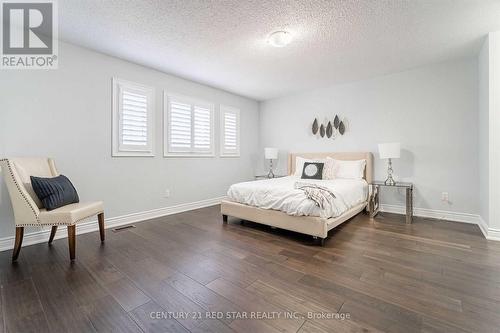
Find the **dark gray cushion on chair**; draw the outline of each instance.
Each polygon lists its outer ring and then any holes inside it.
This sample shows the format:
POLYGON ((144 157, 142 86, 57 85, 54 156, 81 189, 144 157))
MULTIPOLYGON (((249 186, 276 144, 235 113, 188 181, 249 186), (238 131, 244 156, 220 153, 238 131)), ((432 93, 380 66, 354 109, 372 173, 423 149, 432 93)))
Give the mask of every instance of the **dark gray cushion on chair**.
POLYGON ((42 203, 44 208, 48 211, 70 204, 79 202, 79 198, 76 190, 68 178, 63 175, 51 178, 44 178, 31 176, 31 182, 34 191, 42 203))

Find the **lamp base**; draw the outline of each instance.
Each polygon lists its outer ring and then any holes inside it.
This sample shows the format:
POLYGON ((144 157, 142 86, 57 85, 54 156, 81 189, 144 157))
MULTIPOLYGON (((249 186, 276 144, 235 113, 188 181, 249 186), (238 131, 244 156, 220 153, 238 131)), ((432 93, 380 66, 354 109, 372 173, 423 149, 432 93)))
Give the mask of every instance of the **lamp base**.
POLYGON ((267 176, 269 178, 274 178, 275 176, 273 170, 273 163, 271 158, 270 160, 270 167, 269 172, 267 176))
POLYGON ((392 165, 392 161, 389 157, 388 162, 388 176, 386 180, 385 181, 385 185, 392 186, 396 185, 396 183, 392 176, 393 172, 392 165))
POLYGON ((392 176, 388 178, 387 178, 384 183, 385 183, 385 185, 391 186, 395 186, 396 184, 396 183, 392 177, 392 176))

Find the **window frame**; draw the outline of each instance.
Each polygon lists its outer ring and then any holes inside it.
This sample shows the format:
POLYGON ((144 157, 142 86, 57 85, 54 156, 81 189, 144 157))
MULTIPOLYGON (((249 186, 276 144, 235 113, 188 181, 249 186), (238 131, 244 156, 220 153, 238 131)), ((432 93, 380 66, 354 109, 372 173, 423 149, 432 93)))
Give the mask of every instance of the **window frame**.
POLYGON ((148 86, 138 83, 114 77, 112 79, 112 157, 155 157, 155 111, 155 91, 154 87, 148 86), (136 147, 122 144, 122 128, 120 120, 121 116, 121 99, 120 97, 123 86, 132 91, 144 93, 147 99, 147 130, 148 136, 146 149, 139 149, 136 147))
POLYGON ((204 100, 176 93, 169 93, 165 90, 163 93, 163 139, 164 151, 163 153, 164 157, 173 158, 183 158, 196 157, 211 158, 215 157, 215 107, 214 103, 204 100), (169 140, 170 130, 169 126, 170 122, 171 110, 170 106, 172 100, 176 100, 180 103, 189 104, 191 108, 191 149, 188 151, 172 151, 170 145, 170 138, 169 140), (195 106, 208 108, 210 112, 210 150, 206 152, 193 150, 194 138, 194 110, 195 106))
POLYGON ((240 141, 241 133, 241 123, 240 116, 241 110, 235 107, 221 104, 219 109, 220 127, 220 157, 240 157, 241 147, 241 139, 240 141), (224 124, 225 120, 224 113, 235 113, 237 121, 236 122, 236 129, 237 133, 236 137, 237 141, 237 147, 236 152, 232 153, 226 152, 224 143, 225 141, 225 128, 224 124))

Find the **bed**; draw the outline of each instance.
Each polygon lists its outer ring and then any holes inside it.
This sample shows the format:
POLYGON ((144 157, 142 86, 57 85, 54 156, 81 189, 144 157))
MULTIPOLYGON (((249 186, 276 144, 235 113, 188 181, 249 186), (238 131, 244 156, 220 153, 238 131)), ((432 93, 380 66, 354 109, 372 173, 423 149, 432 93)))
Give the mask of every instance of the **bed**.
POLYGON ((227 222, 229 216, 313 236, 323 245, 329 231, 344 222, 363 211, 367 205, 369 196, 368 189, 368 184, 372 182, 373 176, 373 155, 369 152, 341 152, 337 153, 293 153, 288 156, 288 177, 283 178, 241 183, 233 185, 228 192, 230 198, 221 202, 221 213, 223 217, 223 223, 227 222), (367 160, 362 179, 357 183, 348 184, 342 181, 330 184, 338 190, 342 189, 343 196, 350 196, 349 200, 345 200, 346 205, 339 211, 332 210, 332 212, 322 213, 313 209, 314 203, 308 206, 296 207, 292 204, 298 194, 291 194, 286 197, 287 202, 282 202, 278 200, 270 200, 267 196, 279 196, 281 189, 287 187, 293 181, 300 181, 297 177, 293 180, 290 176, 295 174, 296 157, 315 160, 328 157, 344 161, 367 160), (362 188, 362 197, 360 199, 360 188, 362 188))

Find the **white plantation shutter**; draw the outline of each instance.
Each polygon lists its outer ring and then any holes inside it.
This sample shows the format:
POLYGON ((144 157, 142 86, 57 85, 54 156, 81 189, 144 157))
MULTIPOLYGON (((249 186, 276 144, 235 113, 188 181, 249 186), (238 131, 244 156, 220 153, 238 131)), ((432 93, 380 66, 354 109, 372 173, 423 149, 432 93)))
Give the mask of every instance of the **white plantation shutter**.
POLYGON ((226 112, 224 115, 224 129, 223 127, 224 133, 224 147, 225 151, 236 151, 237 147, 237 118, 235 114, 226 112))
POLYGON ((170 115, 169 119, 170 127, 168 132, 169 134, 169 140, 170 146, 173 151, 183 151, 190 150, 192 138, 191 133, 192 120, 191 113, 191 106, 188 104, 172 101, 170 104, 170 115))
POLYGON ((211 110, 207 108, 202 107, 194 106, 194 147, 193 147, 195 151, 210 151, 212 144, 211 140, 212 136, 211 133, 212 121, 211 110))
POLYGON ((175 95, 165 96, 165 120, 164 129, 166 133, 165 138, 165 156, 213 156, 214 151, 213 136, 213 118, 214 108, 212 104, 194 99, 189 97, 175 95))
POLYGON ((221 144, 221 156, 239 156, 240 152, 240 113, 239 109, 227 106, 220 105, 220 109, 221 129, 221 136, 220 140, 221 144))
POLYGON ((121 140, 122 145, 147 146, 148 142, 148 115, 147 96, 143 94, 137 93, 123 89, 121 96, 121 111, 120 116, 121 140))
POLYGON ((154 115, 153 111, 154 97, 154 89, 135 83, 113 78, 113 156, 153 156, 153 145, 154 115))

